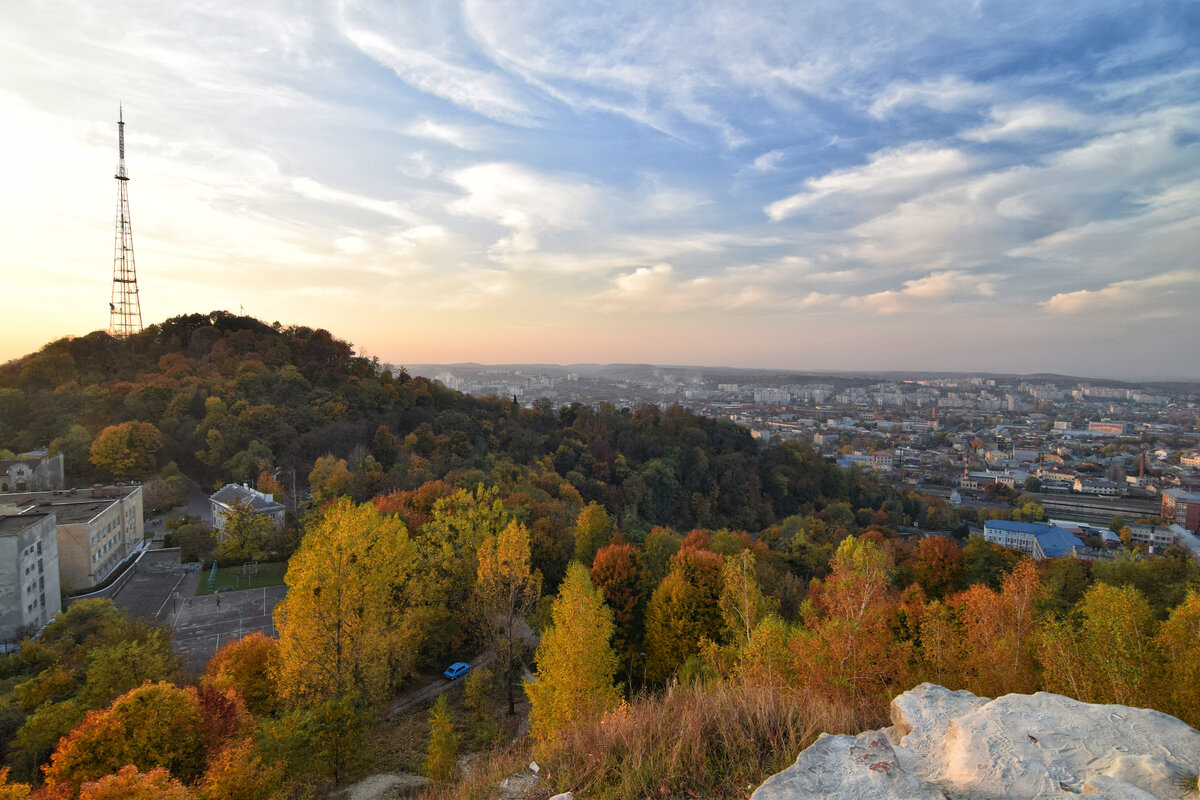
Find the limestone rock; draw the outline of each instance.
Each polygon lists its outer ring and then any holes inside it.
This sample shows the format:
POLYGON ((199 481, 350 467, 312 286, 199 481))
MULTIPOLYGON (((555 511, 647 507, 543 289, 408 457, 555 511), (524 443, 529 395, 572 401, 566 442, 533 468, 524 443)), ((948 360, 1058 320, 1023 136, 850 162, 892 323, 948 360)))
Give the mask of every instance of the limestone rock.
POLYGON ((752 794, 751 800, 790 800, 804 798, 871 798, 875 800, 947 800, 946 796, 934 786, 910 774, 900 766, 890 743, 882 732, 868 732, 855 736, 823 734, 815 743, 802 752, 794 765, 770 778, 752 794))
POLYGON ((1173 800, 1181 796, 1180 780, 1200 769, 1200 733, 1174 718, 1156 711, 1111 705, 1091 705, 1053 694, 1011 695, 991 700, 925 683, 895 698, 891 707, 893 728, 852 736, 823 736, 798 757, 796 764, 769 779, 752 795, 753 800, 843 800, 901 798, 908 800, 1047 800, 1088 795, 1090 800, 1173 800))

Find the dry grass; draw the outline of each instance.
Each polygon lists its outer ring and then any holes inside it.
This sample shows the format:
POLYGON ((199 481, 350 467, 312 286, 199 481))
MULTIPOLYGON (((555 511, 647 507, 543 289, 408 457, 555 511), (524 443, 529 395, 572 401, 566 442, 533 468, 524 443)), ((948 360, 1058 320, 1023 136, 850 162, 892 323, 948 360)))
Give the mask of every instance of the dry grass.
POLYGON ((886 709, 859 709, 785 688, 720 684, 674 689, 662 695, 641 698, 604 718, 573 727, 542 761, 549 784, 558 791, 572 791, 591 800, 666 797, 747 797, 765 778, 791 764, 801 750, 823 733, 850 733, 886 724, 886 709))

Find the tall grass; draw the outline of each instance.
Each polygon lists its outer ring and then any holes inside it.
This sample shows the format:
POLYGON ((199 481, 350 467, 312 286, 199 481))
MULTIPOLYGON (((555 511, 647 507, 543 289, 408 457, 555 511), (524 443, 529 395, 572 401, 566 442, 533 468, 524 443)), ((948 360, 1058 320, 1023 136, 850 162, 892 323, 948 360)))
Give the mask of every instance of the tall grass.
POLYGON ((574 726, 540 759, 548 781, 557 791, 570 790, 590 800, 665 797, 746 797, 767 777, 793 763, 798 753, 822 732, 841 733, 857 732, 886 724, 886 708, 858 708, 793 689, 720 683, 712 686, 677 687, 663 694, 640 698, 609 715, 574 726))

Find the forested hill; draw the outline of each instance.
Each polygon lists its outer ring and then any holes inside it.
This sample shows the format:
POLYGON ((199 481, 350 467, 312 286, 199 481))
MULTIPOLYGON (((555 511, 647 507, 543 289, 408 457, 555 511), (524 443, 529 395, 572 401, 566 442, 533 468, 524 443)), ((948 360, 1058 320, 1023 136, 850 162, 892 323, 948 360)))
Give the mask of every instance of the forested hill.
POLYGON ((789 444, 761 449, 746 430, 677 409, 551 406, 522 409, 510 398, 471 398, 421 377, 389 373, 325 330, 267 324, 249 317, 215 312, 171 318, 123 341, 101 332, 60 340, 0 368, 0 447, 19 452, 46 445, 65 454, 68 475, 76 483, 115 477, 99 473, 89 460, 90 446, 105 427, 132 421, 152 424, 161 434, 156 469, 172 462, 202 482, 255 481, 261 475, 281 474, 289 490, 291 469, 302 487, 320 457, 331 455, 347 463, 325 460, 315 479, 345 481, 345 492, 360 501, 394 490, 414 490, 434 479, 452 486, 522 483, 555 496, 573 489, 581 502, 602 502, 626 535, 639 535, 652 527, 762 529, 796 512, 819 510, 827 501, 849 501, 852 508, 880 508, 887 491, 869 482, 850 487, 842 473, 807 449, 789 444))

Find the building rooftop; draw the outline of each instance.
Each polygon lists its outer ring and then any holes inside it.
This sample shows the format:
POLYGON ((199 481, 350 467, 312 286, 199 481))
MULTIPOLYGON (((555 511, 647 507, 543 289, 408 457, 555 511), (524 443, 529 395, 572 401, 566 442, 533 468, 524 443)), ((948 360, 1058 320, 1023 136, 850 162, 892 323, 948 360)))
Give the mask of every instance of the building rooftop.
POLYGON ((0 516, 0 536, 5 535, 16 535, 42 520, 48 516, 52 516, 52 512, 34 512, 12 516, 0 516))
POLYGON ((100 486, 89 489, 79 489, 33 492, 0 493, 0 506, 11 505, 24 515, 35 509, 44 509, 56 513, 58 524, 69 524, 89 521, 109 507, 115 502, 139 489, 139 484, 124 486, 100 486))
POLYGON ((270 513, 284 510, 284 506, 274 500, 273 496, 250 488, 242 484, 227 484, 211 496, 211 500, 225 506, 230 507, 237 503, 247 504, 260 513, 270 513))

